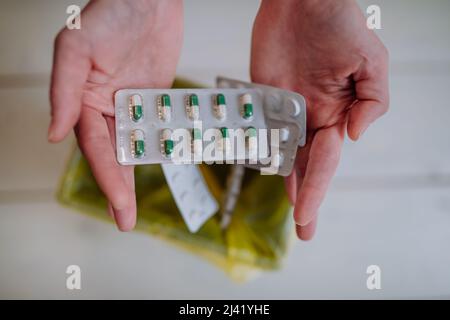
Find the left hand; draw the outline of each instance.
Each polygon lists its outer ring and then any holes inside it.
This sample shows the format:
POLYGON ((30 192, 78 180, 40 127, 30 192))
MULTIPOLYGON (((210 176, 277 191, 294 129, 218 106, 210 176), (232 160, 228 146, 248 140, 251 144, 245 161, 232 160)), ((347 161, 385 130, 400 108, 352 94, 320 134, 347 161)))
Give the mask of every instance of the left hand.
POLYGON ((56 38, 51 88, 52 121, 49 128, 48 139, 52 142, 60 142, 74 127, 79 146, 89 164, 96 181, 108 200, 108 212, 115 220, 119 229, 123 231, 133 230, 136 222, 136 201, 133 166, 119 166, 115 154, 115 128, 113 95, 118 89, 150 87, 155 88, 169 88, 173 81, 181 48, 183 29, 183 4, 181 0, 173 1, 147 0, 91 0, 82 12, 82 28, 78 30, 63 29, 56 38))

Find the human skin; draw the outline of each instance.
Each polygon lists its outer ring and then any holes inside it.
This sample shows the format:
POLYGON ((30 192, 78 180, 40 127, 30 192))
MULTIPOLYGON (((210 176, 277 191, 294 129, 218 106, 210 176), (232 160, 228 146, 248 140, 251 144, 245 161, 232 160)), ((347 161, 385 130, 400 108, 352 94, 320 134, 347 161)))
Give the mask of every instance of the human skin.
MULTIPOLYGON (((388 92, 388 56, 386 50, 374 33, 367 29, 363 15, 354 0, 263 0, 254 25, 252 44, 251 73, 253 81, 297 91, 305 96, 308 106, 308 142, 306 147, 298 150, 295 172, 285 181, 289 197, 295 206, 294 215, 297 225, 297 234, 302 240, 310 239, 314 233, 318 210, 338 163, 345 132, 356 141, 372 122, 387 111, 389 101, 388 92)), ((74 126, 80 148, 88 160, 96 180, 109 201, 109 212, 115 219, 120 230, 129 231, 135 226, 136 214, 133 168, 119 166, 115 158, 113 93, 118 89, 129 87, 169 88, 174 77, 182 41, 182 0, 163 1, 153 0, 94 0, 82 11, 82 30, 63 30, 56 38, 51 89, 52 120, 48 137, 51 142, 61 141, 74 126)))
POLYGON ((293 173, 286 180, 286 187, 290 201, 295 205, 294 214, 297 234, 300 239, 307 240, 312 238, 316 227, 318 211, 338 164, 345 133, 354 141, 358 140, 371 123, 388 111, 389 100, 388 77, 388 52, 376 35, 366 27, 366 21, 356 2, 352 0, 263 0, 254 23, 252 40, 251 61, 251 73, 252 81, 292 90, 301 93, 307 100, 307 145, 303 148, 299 148, 293 173))
POLYGON ((99 186, 109 201, 108 211, 115 220, 119 229, 125 231, 133 229, 136 221, 136 202, 134 186, 134 168, 130 166, 121 166, 117 163, 115 155, 115 138, 113 96, 115 91, 122 88, 138 87, 169 88, 173 82, 182 44, 183 24, 183 5, 181 0, 162 1, 156 0, 92 0, 81 12, 81 30, 63 29, 56 38, 55 44, 50 96, 52 111, 52 118, 48 133, 48 141, 59 142, 74 128, 79 146, 89 163, 94 176, 99 186))

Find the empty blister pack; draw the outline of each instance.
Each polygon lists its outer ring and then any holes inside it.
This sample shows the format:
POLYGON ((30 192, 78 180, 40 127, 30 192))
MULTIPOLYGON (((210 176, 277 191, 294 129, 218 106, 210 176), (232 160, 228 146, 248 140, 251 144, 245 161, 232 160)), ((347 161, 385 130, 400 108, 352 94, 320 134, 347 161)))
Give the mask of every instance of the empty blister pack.
POLYGON ((262 101, 265 119, 268 128, 270 151, 270 160, 268 163, 266 159, 260 159, 258 164, 251 164, 246 166, 257 169, 261 169, 263 173, 287 176, 291 173, 294 165, 298 146, 303 147, 306 143, 306 102, 303 96, 297 93, 265 85, 240 81, 223 77, 217 77, 216 82, 218 88, 255 89, 262 101))
POLYGON ((126 165, 175 163, 188 164, 203 162, 210 163, 218 163, 240 161, 244 163, 255 163, 259 160, 269 159, 269 154, 267 129, 261 97, 255 89, 123 89, 116 92, 115 99, 116 131, 116 138, 117 156, 119 163, 126 165))

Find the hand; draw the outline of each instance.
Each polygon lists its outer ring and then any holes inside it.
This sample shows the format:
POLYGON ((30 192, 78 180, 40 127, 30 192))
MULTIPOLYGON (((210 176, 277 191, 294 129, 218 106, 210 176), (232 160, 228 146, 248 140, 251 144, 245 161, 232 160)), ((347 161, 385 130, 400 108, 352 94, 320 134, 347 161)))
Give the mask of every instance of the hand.
POLYGON ((365 19, 355 1, 351 0, 263 0, 254 24, 251 60, 251 75, 253 81, 284 88, 298 92, 305 96, 307 103, 307 146, 298 150, 295 167, 290 177, 285 180, 290 201, 295 205, 294 216, 298 238, 305 240, 311 239, 315 229, 318 210, 337 167, 346 130, 351 139, 357 141, 371 123, 387 111, 389 102, 388 85, 388 52, 375 34, 367 28, 365 19))
POLYGON ((172 1, 138 0, 93 0, 85 7, 81 14, 81 30, 62 30, 56 38, 50 95, 52 110, 52 119, 47 138, 52 142, 60 142, 74 126, 79 146, 89 163, 97 182, 109 201, 109 212, 115 219, 119 229, 123 231, 132 230, 136 221, 136 206, 133 167, 122 167, 116 162, 113 96, 115 91, 122 88, 143 87, 167 88, 171 86, 174 78, 182 43, 183 13, 181 0, 172 1))

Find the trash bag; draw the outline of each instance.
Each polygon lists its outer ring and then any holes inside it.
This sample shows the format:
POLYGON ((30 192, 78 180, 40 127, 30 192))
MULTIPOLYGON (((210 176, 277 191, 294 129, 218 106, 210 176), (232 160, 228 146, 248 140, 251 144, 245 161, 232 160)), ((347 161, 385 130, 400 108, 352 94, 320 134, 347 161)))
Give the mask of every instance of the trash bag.
MULTIPOLYGON (((240 194, 230 224, 226 230, 220 228, 220 211, 205 223, 197 233, 193 234, 188 231, 167 185, 160 165, 143 165, 135 167, 135 177, 137 204, 137 221, 136 230, 162 238, 182 248, 207 259, 222 269, 235 281, 245 281, 267 270, 274 270, 280 268, 293 236, 292 210, 286 196, 282 177, 273 175, 262 175, 257 171, 246 169, 240 194)), ((88 164, 77 147, 73 152, 61 181, 57 196, 59 202, 82 212, 112 222, 107 213, 107 200, 97 185, 88 164)), ((199 166, 211 192, 218 202, 222 201, 227 175, 230 170, 230 165, 209 165, 203 164, 199 166)), ((175 80, 174 88, 190 88, 199 86, 184 80, 175 80)))

